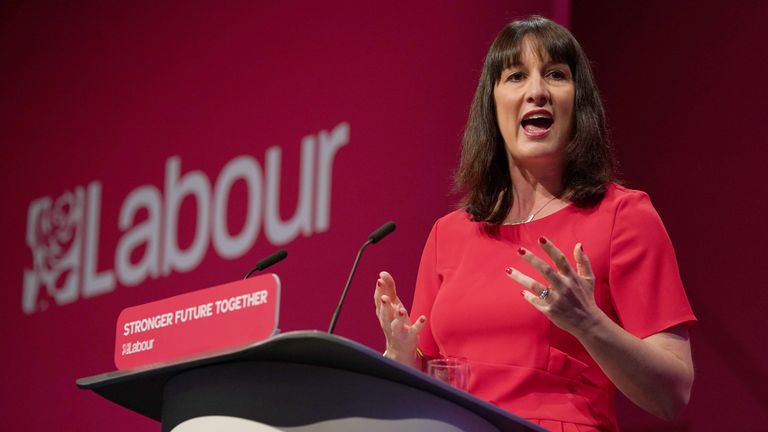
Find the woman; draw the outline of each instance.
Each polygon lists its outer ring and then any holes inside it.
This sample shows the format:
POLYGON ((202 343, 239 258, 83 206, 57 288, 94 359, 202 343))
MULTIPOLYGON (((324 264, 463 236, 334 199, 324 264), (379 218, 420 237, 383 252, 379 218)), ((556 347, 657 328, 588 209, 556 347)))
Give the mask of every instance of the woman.
POLYGON ((425 245, 418 276, 411 319, 396 294, 394 279, 382 271, 375 290, 376 310, 387 340, 386 357, 420 368, 428 358, 463 357, 470 363, 469 392, 551 430, 616 430, 614 391, 616 387, 640 407, 664 419, 672 419, 688 401, 694 375, 687 329, 695 320, 681 283, 672 244, 646 194, 615 185, 613 153, 607 141, 603 109, 586 57, 571 33, 553 22, 537 16, 508 24, 499 34, 488 52, 465 132, 457 184, 465 193, 464 207, 437 220, 425 245))

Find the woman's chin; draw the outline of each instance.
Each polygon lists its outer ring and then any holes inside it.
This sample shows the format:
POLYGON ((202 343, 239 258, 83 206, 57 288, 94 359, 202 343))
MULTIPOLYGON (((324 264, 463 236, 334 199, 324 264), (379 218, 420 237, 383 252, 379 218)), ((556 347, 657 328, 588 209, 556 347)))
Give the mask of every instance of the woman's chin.
POLYGON ((564 146, 555 142, 539 141, 529 141, 527 142, 522 142, 513 149, 508 148, 509 153, 518 164, 533 163, 539 164, 544 163, 550 163, 557 164, 562 158, 564 146))

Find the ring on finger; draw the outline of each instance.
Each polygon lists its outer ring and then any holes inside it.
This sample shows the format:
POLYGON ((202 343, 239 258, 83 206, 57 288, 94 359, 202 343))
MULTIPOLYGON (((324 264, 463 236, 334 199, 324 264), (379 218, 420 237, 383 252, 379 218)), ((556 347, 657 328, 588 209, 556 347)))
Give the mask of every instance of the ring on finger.
POLYGON ((543 300, 544 300, 549 296, 550 292, 549 288, 546 288, 540 293, 539 298, 543 300))

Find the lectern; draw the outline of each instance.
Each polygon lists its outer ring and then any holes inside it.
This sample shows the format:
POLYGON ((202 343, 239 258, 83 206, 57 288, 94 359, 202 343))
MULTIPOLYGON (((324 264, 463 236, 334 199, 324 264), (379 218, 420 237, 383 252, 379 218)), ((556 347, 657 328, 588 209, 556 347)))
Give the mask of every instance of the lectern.
POLYGON ((183 432, 202 431, 289 431, 293 432, 400 431, 440 432, 541 431, 545 430, 475 397, 384 357, 379 353, 348 339, 316 331, 298 331, 281 334, 239 350, 175 363, 126 371, 111 372, 77 380, 79 388, 92 390, 114 403, 161 422, 163 431, 183 432))

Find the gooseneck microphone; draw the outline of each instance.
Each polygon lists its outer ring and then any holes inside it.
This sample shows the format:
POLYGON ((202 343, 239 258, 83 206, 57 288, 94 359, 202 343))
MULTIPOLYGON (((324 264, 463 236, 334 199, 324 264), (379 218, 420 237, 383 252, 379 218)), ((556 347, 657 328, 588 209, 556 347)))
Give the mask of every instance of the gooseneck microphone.
MULTIPOLYGON (((389 221, 384 224, 368 236, 368 241, 373 244, 378 243, 382 239, 388 235, 395 230, 396 226, 395 222, 389 221)), ((364 245, 364 247, 368 245, 364 245)))
POLYGON ((376 230, 368 236, 368 240, 362 245, 358 252, 342 294, 338 305, 333 315, 331 322, 329 326, 328 333, 333 334, 334 329, 347 294, 350 285, 363 252, 368 245, 377 243, 385 237, 395 230, 396 226, 395 222, 389 221, 376 230))
POLYGON ((257 271, 261 271, 269 267, 286 258, 288 254, 285 249, 281 249, 268 256, 256 263, 253 269, 252 269, 245 275, 244 279, 249 278, 253 273, 257 271))

